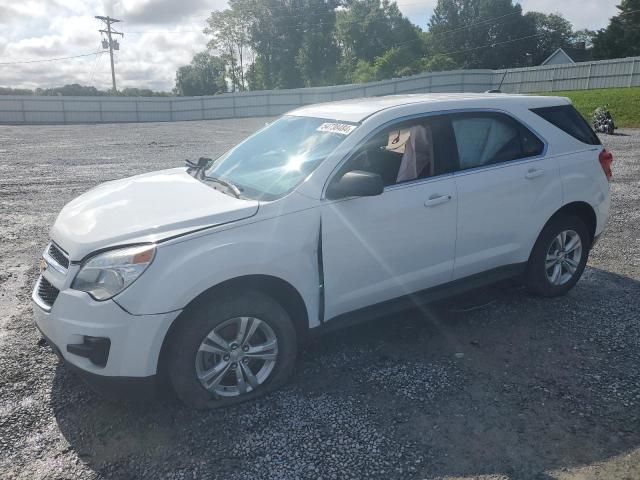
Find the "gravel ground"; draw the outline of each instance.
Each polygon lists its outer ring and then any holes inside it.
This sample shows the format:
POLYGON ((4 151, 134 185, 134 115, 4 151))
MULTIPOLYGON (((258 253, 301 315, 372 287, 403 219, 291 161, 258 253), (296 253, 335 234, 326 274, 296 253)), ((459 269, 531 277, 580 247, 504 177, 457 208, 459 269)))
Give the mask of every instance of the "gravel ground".
POLYGON ((640 162, 640 131, 626 130, 602 140, 614 152, 613 215, 607 231, 593 251, 584 277, 567 297, 540 300, 513 286, 492 287, 461 298, 335 333, 313 341, 307 348, 288 387, 262 400, 218 412, 194 412, 168 401, 137 405, 111 404, 98 397, 62 367, 32 325, 29 297, 49 228, 64 203, 103 181, 182 164, 183 158, 218 154, 263 124, 265 119, 151 124, 76 126, 0 126, 0 441, 0 478, 139 478, 296 479, 300 478, 561 479, 640 479, 640 162))

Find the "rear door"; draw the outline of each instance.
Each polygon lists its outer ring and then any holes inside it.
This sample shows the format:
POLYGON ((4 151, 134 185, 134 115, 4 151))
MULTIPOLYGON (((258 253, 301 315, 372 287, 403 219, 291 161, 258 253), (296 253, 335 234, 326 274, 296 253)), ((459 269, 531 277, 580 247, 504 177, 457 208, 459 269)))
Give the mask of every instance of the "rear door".
POLYGON ((458 279, 506 265, 526 262, 537 236, 548 219, 562 204, 562 190, 556 160, 546 156, 546 147, 543 141, 527 127, 507 114, 498 112, 471 112, 450 115, 458 152, 459 164, 454 176, 458 193, 458 217, 456 255, 453 278, 458 279))

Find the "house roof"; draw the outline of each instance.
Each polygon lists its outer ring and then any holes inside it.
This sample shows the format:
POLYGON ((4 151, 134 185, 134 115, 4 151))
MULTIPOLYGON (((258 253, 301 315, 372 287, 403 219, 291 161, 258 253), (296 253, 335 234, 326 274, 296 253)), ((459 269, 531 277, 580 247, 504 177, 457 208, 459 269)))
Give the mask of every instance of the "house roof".
POLYGON ((568 47, 563 49, 575 63, 589 61, 592 59, 591 51, 589 49, 581 48, 574 48, 568 47))
POLYGON ((549 63, 552 59, 558 55, 564 54, 573 63, 583 62, 591 60, 591 51, 583 48, 561 47, 557 49, 542 62, 541 65, 545 65, 549 63))

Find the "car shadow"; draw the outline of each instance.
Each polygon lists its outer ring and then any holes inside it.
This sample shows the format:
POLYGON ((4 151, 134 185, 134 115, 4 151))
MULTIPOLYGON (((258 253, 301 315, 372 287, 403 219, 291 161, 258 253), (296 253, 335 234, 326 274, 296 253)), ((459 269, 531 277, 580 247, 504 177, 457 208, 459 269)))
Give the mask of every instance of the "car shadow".
POLYGON ((155 478, 170 472, 191 478, 286 478, 289 466, 301 462, 308 467, 291 478, 337 477, 358 465, 373 465, 366 476, 385 478, 421 478, 502 475, 512 478, 554 479, 553 472, 607 461, 640 447, 639 421, 640 381, 638 358, 640 338, 640 281, 588 267, 580 283, 566 296, 547 300, 530 296, 521 288, 507 283, 481 289, 461 297, 328 334, 308 343, 290 385, 280 391, 259 400, 224 410, 208 412, 193 411, 167 400, 140 404, 114 404, 99 398, 62 366, 57 368, 50 398, 60 430, 82 462, 97 473, 110 478, 155 478))

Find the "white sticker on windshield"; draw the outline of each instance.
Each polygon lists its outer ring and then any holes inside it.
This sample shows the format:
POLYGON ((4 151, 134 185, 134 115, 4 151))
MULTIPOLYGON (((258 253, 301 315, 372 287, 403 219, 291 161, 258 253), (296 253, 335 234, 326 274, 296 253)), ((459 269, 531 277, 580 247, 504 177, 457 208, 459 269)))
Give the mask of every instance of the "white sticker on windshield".
POLYGON ((343 135, 347 135, 353 131, 357 127, 354 125, 338 123, 324 123, 318 127, 316 131, 335 133, 343 135))

